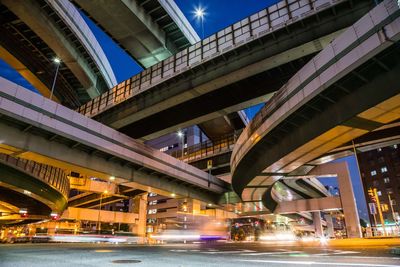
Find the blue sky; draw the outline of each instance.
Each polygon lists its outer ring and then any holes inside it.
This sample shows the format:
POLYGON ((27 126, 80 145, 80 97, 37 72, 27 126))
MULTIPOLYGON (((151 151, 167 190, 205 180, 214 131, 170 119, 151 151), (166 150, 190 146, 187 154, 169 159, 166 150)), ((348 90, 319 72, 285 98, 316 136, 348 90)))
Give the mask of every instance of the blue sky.
MULTIPOLYGON (((206 37, 276 2, 278 0, 211 0, 203 1, 181 0, 175 0, 175 1, 201 38, 202 32, 200 20, 195 18, 193 12, 195 8, 201 6, 205 8, 204 29, 204 36, 206 37)), ((141 71, 141 67, 121 49, 103 32, 88 19, 84 16, 87 22, 97 38, 109 60, 114 71, 118 82, 125 80, 141 71)), ((360 217, 367 218, 365 199, 363 193, 360 179, 354 157, 349 157, 342 160, 348 161, 351 174, 357 202, 360 213, 360 217)), ((0 75, 17 83, 31 90, 36 91, 27 81, 0 59, 0 75)), ((247 115, 252 118, 262 106, 262 104, 246 110, 247 115)))

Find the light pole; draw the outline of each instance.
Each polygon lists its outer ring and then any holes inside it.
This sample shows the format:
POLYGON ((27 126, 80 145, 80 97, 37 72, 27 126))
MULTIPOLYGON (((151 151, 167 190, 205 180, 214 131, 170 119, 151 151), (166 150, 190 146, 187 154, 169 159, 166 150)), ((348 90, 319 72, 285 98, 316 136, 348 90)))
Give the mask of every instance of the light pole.
POLYGON ((58 74, 59 68, 61 64, 61 59, 57 57, 56 56, 53 60, 53 61, 57 66, 56 71, 53 82, 51 90, 50 99, 51 101, 52 99, 55 87, 56 81, 58 74))
POLYGON ((100 216, 102 203, 103 193, 106 195, 108 192, 106 189, 102 194, 101 192, 100 199, 99 208, 98 212, 97 225, 97 229, 100 234, 101 229, 100 216))
POLYGON ((183 162, 184 152, 184 135, 183 131, 179 130, 177 134, 178 136, 181 140, 181 159, 183 162))
POLYGON ((194 13, 196 18, 199 19, 200 19, 201 24, 202 38, 203 40, 204 38, 204 17, 206 13, 205 12, 205 8, 204 8, 200 6, 198 7, 196 7, 194 13))

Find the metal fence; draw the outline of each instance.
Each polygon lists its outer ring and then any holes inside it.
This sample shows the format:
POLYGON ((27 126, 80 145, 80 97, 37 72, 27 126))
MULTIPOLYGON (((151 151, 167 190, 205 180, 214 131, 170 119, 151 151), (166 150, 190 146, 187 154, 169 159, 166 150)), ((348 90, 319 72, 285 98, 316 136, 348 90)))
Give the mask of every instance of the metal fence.
POLYGON ((349 0, 283 0, 244 19, 220 31, 197 43, 158 63, 114 87, 105 93, 83 105, 77 111, 90 117, 98 114, 148 89, 188 70, 238 47, 245 45, 259 38, 312 15, 332 6, 349 0))
POLYGON ((50 185, 60 192, 64 197, 68 198, 69 191, 70 187, 68 177, 62 169, 56 168, 51 166, 20 158, 16 158, 6 154, 0 153, 0 160, 10 166, 15 167, 24 171, 28 173, 32 176, 50 185))
POLYGON ((183 161, 188 163, 206 158, 213 155, 224 152, 228 151, 232 151, 236 140, 236 134, 232 133, 221 138, 213 141, 209 140, 203 142, 186 148, 182 151, 183 150, 176 150, 168 154, 183 161), (183 151, 183 157, 181 156, 183 151))

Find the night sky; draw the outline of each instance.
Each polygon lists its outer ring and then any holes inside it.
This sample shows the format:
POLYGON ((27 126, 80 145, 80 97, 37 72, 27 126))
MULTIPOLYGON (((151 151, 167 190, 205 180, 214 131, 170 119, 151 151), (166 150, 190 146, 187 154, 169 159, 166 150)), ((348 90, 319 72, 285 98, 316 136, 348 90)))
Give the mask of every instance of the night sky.
MULTIPOLYGON (((195 18, 194 13, 195 8, 200 6, 204 8, 206 13, 204 19, 204 36, 206 37, 278 1, 274 0, 211 0, 203 1, 181 0, 175 0, 175 1, 201 38, 202 33, 200 20, 195 18)), ((121 49, 103 32, 88 19, 84 16, 89 26, 93 31, 108 58, 116 76, 118 82, 125 80, 136 74, 142 70, 140 66, 121 49)), ((360 217, 368 219, 366 206, 360 179, 354 157, 349 157, 342 160, 348 161, 356 196, 357 204, 359 209, 360 217)), ((31 90, 36 91, 27 81, 0 59, 0 75, 14 82, 31 90)), ((247 115, 252 118, 262 106, 262 104, 246 110, 247 115)), ((330 185, 336 182, 327 181, 330 185)))

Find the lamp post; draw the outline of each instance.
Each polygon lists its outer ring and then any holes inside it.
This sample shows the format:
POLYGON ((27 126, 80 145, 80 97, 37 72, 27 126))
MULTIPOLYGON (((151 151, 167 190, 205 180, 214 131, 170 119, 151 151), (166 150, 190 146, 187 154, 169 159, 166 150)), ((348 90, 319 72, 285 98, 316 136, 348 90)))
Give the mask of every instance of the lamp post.
POLYGON ((108 192, 106 189, 102 194, 101 192, 100 199, 99 208, 98 212, 97 225, 97 229, 100 234, 101 229, 100 216, 102 203, 103 193, 106 195, 108 192))
POLYGON ((205 8, 204 8, 200 6, 196 8, 195 9, 194 13, 196 18, 199 19, 200 19, 201 24, 202 38, 203 40, 204 38, 204 17, 206 13, 205 12, 205 8))
POLYGON ((179 130, 177 134, 178 136, 181 140, 181 159, 183 162, 184 152, 184 135, 183 131, 179 130))
POLYGON ((58 76, 59 68, 61 64, 61 59, 57 57, 56 56, 53 60, 53 61, 57 66, 55 75, 53 81, 51 90, 50 99, 51 101, 54 93, 54 92, 57 76, 58 76))

